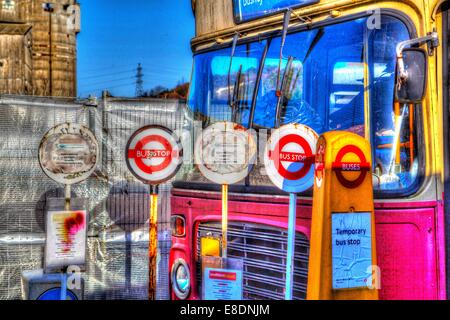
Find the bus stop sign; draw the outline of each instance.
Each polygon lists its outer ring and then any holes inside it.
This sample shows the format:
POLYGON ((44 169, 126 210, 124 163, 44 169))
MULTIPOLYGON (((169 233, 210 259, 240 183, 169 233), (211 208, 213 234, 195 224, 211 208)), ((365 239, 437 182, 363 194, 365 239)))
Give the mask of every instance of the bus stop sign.
POLYGON ((291 124, 282 127, 274 131, 267 144, 264 155, 264 159, 266 171, 270 179, 276 186, 284 191, 291 193, 298 193, 303 192, 311 188, 314 183, 314 168, 315 154, 318 135, 310 128, 306 126, 297 124, 291 124))
POLYGON ((238 124, 230 122, 217 122, 207 128, 197 137, 194 156, 196 165, 203 176, 215 183, 222 185, 229 185, 237 183, 245 178, 249 173, 255 163, 257 150, 256 137, 242 126, 238 124))
POLYGON ((369 170, 371 170, 370 165, 367 161, 365 156, 361 149, 354 145, 347 145, 341 149, 338 153, 336 157, 336 161, 332 165, 333 170, 336 174, 338 181, 345 187, 349 189, 354 189, 360 186, 364 181, 369 170), (358 161, 344 161, 344 158, 351 154, 352 154, 358 158, 358 161), (349 172, 360 172, 354 180, 344 175, 349 172))
POLYGON ((126 162, 129 169, 136 178, 147 184, 156 185, 163 183, 171 179, 177 172, 181 166, 182 162, 182 147, 180 141, 170 129, 160 126, 154 125, 150 125, 137 130, 130 138, 126 147, 126 162))
POLYGON ((66 185, 71 185, 87 180, 95 170, 99 159, 99 147, 98 142, 94 134, 86 127, 82 125, 74 123, 64 123, 56 126, 46 133, 41 141, 39 148, 39 162, 42 169, 48 177, 57 182, 66 185))

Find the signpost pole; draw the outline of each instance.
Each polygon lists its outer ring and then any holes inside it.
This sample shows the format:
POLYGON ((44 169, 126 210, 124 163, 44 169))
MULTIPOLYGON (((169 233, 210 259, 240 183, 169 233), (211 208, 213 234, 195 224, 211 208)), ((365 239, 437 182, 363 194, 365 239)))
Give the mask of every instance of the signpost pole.
MULTIPOLYGON (((62 270, 61 277, 60 299, 60 300, 65 301, 67 297, 67 269, 65 268, 62 270)), ((67 184, 65 184, 65 209, 66 211, 70 211, 70 207, 71 189, 71 185, 67 184)))
POLYGON ((65 268, 61 274, 61 281, 60 296, 60 300, 65 301, 67 298, 67 271, 65 268))
POLYGON ((296 215, 297 197, 297 193, 290 193, 289 210, 288 235, 288 243, 286 263, 286 279, 285 300, 292 300, 293 296, 293 286, 294 264, 295 240, 296 230, 295 232, 296 222, 296 215))
POLYGON ((149 300, 155 300, 156 296, 157 264, 157 248, 158 244, 157 233, 157 227, 158 205, 158 186, 150 185, 150 206, 149 229, 149 279, 148 296, 149 300))
POLYGON ((227 258, 227 241, 228 219, 228 186, 229 185, 226 184, 222 185, 222 256, 223 258, 227 258))
POLYGON ((71 189, 71 185, 67 184, 65 184, 65 209, 66 211, 70 211, 70 207, 71 189))

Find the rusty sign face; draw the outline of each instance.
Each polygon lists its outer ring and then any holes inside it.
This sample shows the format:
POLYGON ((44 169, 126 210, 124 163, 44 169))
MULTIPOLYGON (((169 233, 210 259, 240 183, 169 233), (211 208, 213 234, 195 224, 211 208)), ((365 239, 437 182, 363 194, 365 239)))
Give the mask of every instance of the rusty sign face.
POLYGON ((256 140, 254 136, 241 125, 230 122, 217 122, 204 130, 197 140, 195 146, 195 161, 201 173, 209 180, 215 183, 223 185, 228 185, 236 183, 244 179, 249 173, 251 166, 256 160, 256 140))
POLYGON ((39 149, 39 162, 42 169, 48 177, 57 182, 67 185, 71 185, 86 180, 94 171, 97 165, 99 158, 99 148, 97 140, 93 133, 86 127, 79 124, 65 123, 56 126, 46 133, 41 141, 39 149))

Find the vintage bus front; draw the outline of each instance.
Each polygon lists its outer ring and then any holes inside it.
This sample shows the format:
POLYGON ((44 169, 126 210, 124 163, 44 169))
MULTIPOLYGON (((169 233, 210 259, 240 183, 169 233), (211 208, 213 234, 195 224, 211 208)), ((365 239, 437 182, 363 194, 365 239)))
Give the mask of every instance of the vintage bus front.
MULTIPOLYGON (((320 1, 266 1, 276 8, 301 2, 300 7, 294 5, 280 62, 284 12, 273 9, 251 11, 247 6, 258 4, 263 5, 261 1, 225 0, 194 0, 193 4, 196 17, 197 37, 193 39, 194 63, 188 104, 185 149, 192 152, 197 120, 204 128, 215 122, 232 119, 260 133, 274 128, 277 124, 300 123, 311 127, 319 134, 329 131, 342 130, 355 133, 369 140, 372 148, 378 265, 381 272, 380 299, 446 299, 446 255, 444 195, 446 126, 443 119, 447 88, 442 86, 446 63, 441 57, 446 56, 446 5, 439 1, 356 1, 352 0, 320 1), (424 43, 419 46, 427 50, 428 74, 425 98, 415 103, 396 103, 394 93, 396 85, 396 47, 400 42, 425 36, 434 30, 439 34, 441 45, 424 43), (279 79, 288 79, 284 88, 287 94, 278 117, 276 111, 279 79), (234 49, 232 43, 236 34, 238 40, 234 49)), ((245 299, 284 299, 287 233, 288 197, 270 183, 260 159, 245 181, 230 186, 229 205, 228 256, 244 260, 243 294, 245 299)), ((173 299, 202 299, 202 275, 200 271, 200 240, 205 237, 221 239, 221 199, 220 186, 210 183, 202 176, 193 162, 186 161, 172 191, 171 205, 173 226, 170 274, 173 299)), ((298 196, 294 281, 294 299, 306 299, 312 200, 311 191, 298 196)), ((264 148, 260 134, 260 155, 264 148)))

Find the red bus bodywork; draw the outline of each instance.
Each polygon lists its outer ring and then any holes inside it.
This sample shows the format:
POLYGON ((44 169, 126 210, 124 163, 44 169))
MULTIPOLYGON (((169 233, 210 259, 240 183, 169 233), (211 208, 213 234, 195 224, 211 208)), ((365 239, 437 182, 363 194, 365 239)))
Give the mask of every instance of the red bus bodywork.
MULTIPOLYGON (((375 209, 378 264, 381 270, 381 279, 380 300, 425 300, 446 299, 445 248, 444 223, 444 210, 442 201, 427 201, 423 202, 375 202, 375 209)), ((171 204, 173 214, 182 214, 186 219, 186 236, 182 238, 173 237, 173 245, 170 257, 170 267, 177 258, 183 258, 191 268, 191 292, 187 299, 200 299, 201 295, 198 291, 196 280, 196 270, 195 265, 197 261, 196 229, 199 223, 207 221, 221 221, 221 204, 220 193, 173 189, 171 204)), ((229 204, 229 220, 267 225, 287 229, 288 211, 288 198, 280 196, 239 195, 230 193, 229 204)), ((310 199, 299 199, 297 210, 297 231, 310 238, 311 208, 312 203, 310 199)), ((172 298, 177 299, 173 293, 172 298)))

